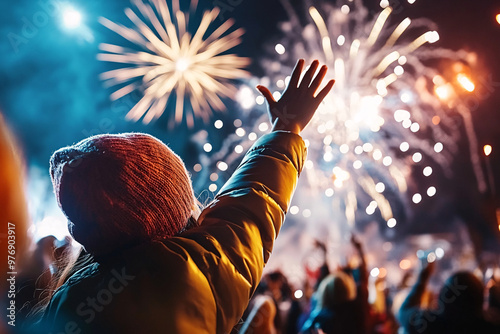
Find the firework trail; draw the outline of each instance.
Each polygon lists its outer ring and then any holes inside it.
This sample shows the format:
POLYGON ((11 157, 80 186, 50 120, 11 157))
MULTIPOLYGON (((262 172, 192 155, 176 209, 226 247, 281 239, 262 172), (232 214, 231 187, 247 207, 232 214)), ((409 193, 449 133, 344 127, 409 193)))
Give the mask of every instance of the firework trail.
POLYGON ((242 68, 249 64, 249 59, 226 53, 241 42, 242 28, 228 33, 234 22, 230 20, 215 28, 213 23, 219 13, 219 8, 204 12, 200 22, 190 23, 190 16, 194 17, 198 1, 192 1, 188 12, 181 11, 179 0, 172 0, 170 8, 164 0, 150 0, 151 5, 140 0, 131 0, 137 10, 126 8, 125 13, 135 26, 128 28, 101 17, 99 22, 127 40, 132 48, 109 44, 100 44, 100 48, 103 52, 98 55, 99 60, 127 65, 121 68, 103 73, 101 77, 107 86, 121 86, 110 96, 113 101, 137 90, 143 92, 143 97, 127 114, 126 118, 137 122, 142 116, 146 124, 162 115, 167 106, 170 96, 175 93, 175 122, 179 123, 185 118, 189 127, 194 124, 194 115, 207 122, 213 110, 224 110, 224 105, 220 97, 232 96, 236 88, 227 80, 245 77, 247 74, 242 68), (184 104, 186 97, 189 101, 193 113, 185 111, 184 104), (190 27, 196 27, 191 33, 190 27))

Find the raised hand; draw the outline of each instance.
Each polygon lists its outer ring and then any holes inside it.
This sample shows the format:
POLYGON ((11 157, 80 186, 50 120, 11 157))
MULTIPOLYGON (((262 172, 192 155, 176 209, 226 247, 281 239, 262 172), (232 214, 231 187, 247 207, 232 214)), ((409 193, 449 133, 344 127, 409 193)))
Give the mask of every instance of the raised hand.
POLYGON ((280 130, 289 131, 298 134, 305 128, 310 121, 319 105, 334 85, 335 80, 330 80, 324 88, 316 95, 315 95, 323 80, 327 72, 327 68, 324 64, 314 78, 314 75, 319 65, 319 60, 314 60, 301 80, 300 78, 304 65, 304 59, 299 59, 292 73, 290 81, 284 93, 278 101, 275 100, 268 88, 259 84, 257 88, 266 99, 268 104, 271 121, 273 125, 273 131, 280 130))

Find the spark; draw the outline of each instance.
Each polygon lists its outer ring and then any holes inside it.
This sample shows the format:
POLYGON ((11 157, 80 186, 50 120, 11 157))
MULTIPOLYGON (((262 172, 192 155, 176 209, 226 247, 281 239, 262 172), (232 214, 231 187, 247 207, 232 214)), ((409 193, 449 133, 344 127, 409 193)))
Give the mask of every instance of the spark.
POLYGON ((100 76, 107 86, 120 86, 111 95, 111 100, 116 100, 135 91, 143 92, 143 96, 128 113, 126 118, 135 121, 141 120, 146 124, 162 115, 166 109, 171 96, 175 94, 175 123, 181 123, 184 117, 189 127, 193 126, 195 115, 207 122, 213 110, 224 111, 224 104, 221 98, 234 96, 237 88, 228 81, 248 76, 243 68, 249 64, 249 59, 226 53, 240 43, 243 30, 239 29, 229 32, 235 21, 229 19, 216 28, 214 22, 219 13, 218 7, 204 12, 200 21, 194 31, 190 31, 190 16, 196 12, 197 1, 193 1, 188 12, 181 11, 179 0, 173 0, 171 9, 164 0, 150 0, 151 5, 140 0, 131 0, 136 9, 125 8, 125 14, 133 24, 132 29, 103 18, 98 19, 100 23, 134 45, 134 49, 106 43, 98 45, 101 51, 98 55, 98 60, 126 65, 104 73, 100 76), (187 112, 183 106, 187 99, 192 112, 187 112))

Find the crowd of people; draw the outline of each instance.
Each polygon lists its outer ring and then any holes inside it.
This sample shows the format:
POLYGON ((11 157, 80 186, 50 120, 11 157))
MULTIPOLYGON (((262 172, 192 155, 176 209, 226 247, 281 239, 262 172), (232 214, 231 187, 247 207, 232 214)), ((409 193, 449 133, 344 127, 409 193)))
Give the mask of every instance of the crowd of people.
MULTIPOLYGON (((136 133, 94 136, 55 152, 50 161, 50 173, 57 202, 66 216, 72 237, 59 241, 50 236, 39 241, 30 256, 19 253, 20 264, 16 284, 16 327, 1 322, 1 330, 25 333, 302 333, 500 333, 500 287, 497 281, 489 282, 487 304, 483 282, 469 272, 457 272, 448 279, 438 295, 429 297, 426 286, 436 266, 432 262, 422 268, 415 283, 397 312, 392 311, 393 293, 377 280, 377 297, 375 303, 369 301, 369 274, 362 243, 353 235, 351 243, 359 259, 359 266, 330 268, 326 256, 326 246, 320 242, 316 244, 325 254, 325 263, 307 279, 301 287, 292 287, 282 272, 262 274, 282 225, 306 157, 306 147, 300 135, 335 82, 330 81, 320 89, 328 68, 315 61, 303 72, 306 62, 299 60, 282 97, 277 102, 267 87, 257 87, 268 102, 272 131, 257 141, 245 156, 233 175, 207 207, 200 208, 194 195, 189 175, 181 159, 164 144, 152 136, 136 133), (83 246, 76 253, 72 238, 83 246), (300 288, 302 296, 293 292, 300 288)), ((20 246, 25 240, 26 224, 18 224, 20 246)), ((7 212, 2 218, 6 221, 23 221, 7 212)))

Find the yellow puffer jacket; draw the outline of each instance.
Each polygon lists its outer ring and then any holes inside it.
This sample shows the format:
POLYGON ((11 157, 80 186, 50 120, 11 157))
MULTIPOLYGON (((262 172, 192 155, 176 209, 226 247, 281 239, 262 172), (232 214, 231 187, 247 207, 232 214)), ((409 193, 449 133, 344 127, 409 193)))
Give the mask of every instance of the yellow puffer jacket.
POLYGON ((213 201, 202 213, 199 219, 200 226, 162 242, 154 242, 125 250, 91 265, 74 274, 54 295, 37 328, 43 332, 65 333, 229 333, 240 318, 261 278, 263 268, 272 250, 274 241, 281 227, 306 156, 306 148, 300 136, 285 132, 273 132, 260 138, 249 151, 238 168, 213 201))

